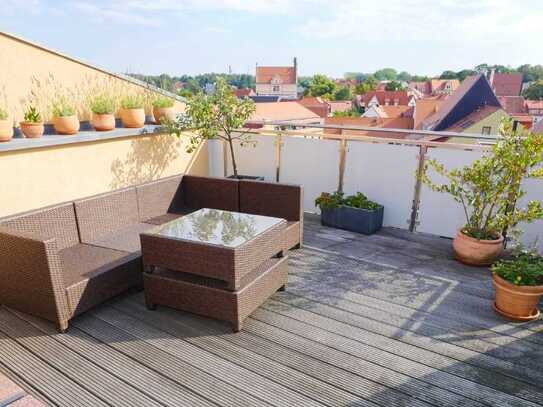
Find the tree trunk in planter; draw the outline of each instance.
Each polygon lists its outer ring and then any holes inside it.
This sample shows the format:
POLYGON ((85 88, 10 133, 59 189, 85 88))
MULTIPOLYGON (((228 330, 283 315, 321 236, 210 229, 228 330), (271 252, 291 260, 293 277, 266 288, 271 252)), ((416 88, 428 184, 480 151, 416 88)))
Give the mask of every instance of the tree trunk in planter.
POLYGON ((342 207, 326 209, 322 209, 321 218, 321 222, 323 225, 351 231, 368 235, 375 233, 383 226, 384 207, 380 205, 379 209, 371 210, 349 207, 342 207))

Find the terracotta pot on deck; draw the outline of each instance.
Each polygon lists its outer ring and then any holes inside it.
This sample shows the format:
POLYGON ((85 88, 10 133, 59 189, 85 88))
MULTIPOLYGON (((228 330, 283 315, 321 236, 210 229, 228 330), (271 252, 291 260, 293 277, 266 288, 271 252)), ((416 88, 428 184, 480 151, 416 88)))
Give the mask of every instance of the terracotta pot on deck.
POLYGON ((93 113, 91 123, 96 131, 110 131, 115 129, 116 125, 115 116, 112 114, 97 114, 93 113))
POLYGON ((166 107, 164 108, 153 108, 153 113, 154 119, 156 124, 161 124, 161 119, 164 118, 170 121, 171 121, 175 120, 176 116, 176 112, 174 108, 175 107, 166 107))
POLYGON ((453 241, 453 246, 456 259, 464 264, 476 266, 488 266, 495 262, 495 261, 503 251, 503 236, 500 236, 499 239, 491 240, 479 240, 466 235, 460 230, 453 241))
POLYGON ((494 305, 495 311, 506 318, 516 321, 528 321, 536 319, 540 316, 539 304, 540 300, 543 295, 543 286, 517 286, 502 278, 493 272, 493 280, 496 291, 496 297, 494 305))
POLYGON ((26 138, 38 138, 42 136, 45 130, 43 122, 37 123, 30 122, 26 122, 22 121, 24 122, 20 122, 20 127, 21 131, 26 138))
POLYGON ((126 128, 140 128, 144 127, 145 121, 145 112, 143 108, 137 109, 121 109, 120 114, 123 125, 126 128))
POLYGON ((56 132, 60 135, 73 135, 78 133, 80 128, 80 123, 78 118, 75 114, 70 116, 56 117, 53 118, 53 124, 56 132))
POLYGON ((13 125, 11 121, 7 120, 0 120, 0 142, 4 142, 9 141, 12 139, 13 135, 13 125))

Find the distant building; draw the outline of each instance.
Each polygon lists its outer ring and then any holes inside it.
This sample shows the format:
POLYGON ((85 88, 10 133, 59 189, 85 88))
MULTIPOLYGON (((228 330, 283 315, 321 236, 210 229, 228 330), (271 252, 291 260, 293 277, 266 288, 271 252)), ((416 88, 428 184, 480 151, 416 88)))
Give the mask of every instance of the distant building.
MULTIPOLYGON (((446 129, 445 131, 464 133, 488 135, 494 135, 498 134, 499 127, 502 119, 509 116, 506 111, 500 107, 487 105, 479 108, 461 119, 446 129)), ((453 138, 449 141, 457 141, 462 142, 461 140, 457 140, 453 138)))
POLYGON ((283 102, 256 103, 256 109, 249 122, 245 127, 253 127, 251 128, 263 127, 267 121, 294 122, 300 122, 306 124, 322 124, 322 118, 318 115, 300 104, 296 101, 286 101, 283 102))
POLYGON ((413 117, 414 108, 410 106, 406 105, 398 105, 396 106, 373 106, 367 109, 362 116, 366 118, 388 118, 409 117, 413 117))
POLYGON ((522 82, 523 78, 522 74, 518 73, 495 73, 493 70, 490 74, 489 81, 493 90, 497 96, 519 96, 521 92, 522 88, 522 82))
POLYGON ((528 113, 524 97, 520 96, 499 96, 498 98, 502 106, 507 113, 511 115, 518 114, 523 114, 528 113))
POLYGON ((329 103, 320 97, 305 97, 297 101, 297 102, 306 108, 310 110, 319 116, 323 118, 328 117, 331 113, 331 108, 329 103))
POLYGON ((527 100, 525 101, 526 109, 527 113, 531 116, 533 117, 533 121, 534 125, 539 122, 543 120, 543 100, 527 100))
POLYGON ((328 101, 327 103, 329 104, 330 108, 330 114, 332 115, 337 112, 347 112, 352 110, 353 108, 353 102, 349 100, 344 100, 346 101, 328 101))
POLYGON ((285 99, 297 99, 298 95, 297 74, 297 61, 294 57, 293 66, 291 67, 261 66, 257 66, 256 71, 256 96, 278 96, 285 99))
POLYGON ((251 88, 242 88, 238 89, 234 89, 234 94, 239 98, 254 96, 256 95, 255 91, 251 88))
POLYGON ((543 120, 539 120, 538 122, 533 125, 532 132, 535 134, 543 134, 543 120))
POLYGON ((452 94, 460 85, 460 81, 457 79, 431 79, 431 80, 419 82, 413 81, 409 83, 408 88, 413 91, 418 93, 421 98, 429 97, 434 96, 448 96, 452 94))
POLYGON ((415 97, 406 91, 372 91, 361 95, 357 95, 354 102, 360 107, 366 109, 375 106, 395 106, 400 105, 415 106, 415 97))

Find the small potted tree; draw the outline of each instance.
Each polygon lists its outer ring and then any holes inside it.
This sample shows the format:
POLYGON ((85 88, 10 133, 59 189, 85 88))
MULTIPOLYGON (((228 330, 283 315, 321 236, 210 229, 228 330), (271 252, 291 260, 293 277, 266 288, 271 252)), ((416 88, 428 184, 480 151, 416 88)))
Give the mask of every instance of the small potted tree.
POLYGON ((520 251, 515 251, 511 259, 502 260, 493 265, 492 269, 493 273, 493 281, 496 291, 496 298, 494 304, 495 311, 507 318, 516 321, 527 321, 537 319, 540 315, 539 305, 543 292, 543 257, 534 251, 520 251))
POLYGON ((382 228, 384 212, 384 207, 370 200, 361 192, 345 197, 343 192, 338 191, 331 194, 324 192, 315 200, 315 205, 319 207, 321 211, 321 222, 323 225, 347 230, 369 235, 374 233, 382 228))
POLYGON ((114 113, 116 109, 116 100, 114 96, 106 93, 100 93, 90 98, 89 102, 89 106, 92 113, 92 118, 91 123, 96 131, 109 131, 115 129, 116 125, 114 113))
POLYGON ((458 232, 453 242, 454 253, 458 260, 469 265, 484 266, 491 265, 504 250, 504 237, 522 222, 528 223, 543 218, 543 209, 539 201, 529 201, 524 208, 519 208, 520 199, 527 194, 521 185, 524 178, 543 178, 543 170, 541 166, 543 159, 543 135, 535 135, 524 130, 514 130, 511 119, 503 119, 500 128, 500 135, 490 151, 471 165, 463 168, 448 170, 441 164, 434 160, 427 161, 420 176, 423 182, 433 190, 450 194, 463 208, 466 220, 465 224, 458 232), (430 168, 448 180, 446 184, 435 184, 429 177, 430 168))
POLYGON ((144 111, 145 101, 142 95, 125 95, 121 100, 121 109, 120 114, 122 122, 124 127, 129 128, 140 128, 144 127, 145 123, 145 109, 144 111))
POLYGON ((0 107, 0 142, 4 142, 9 141, 12 139, 13 135, 13 126, 12 122, 8 119, 8 115, 7 111, 0 107))
POLYGON ((239 142, 243 146, 256 143, 251 138, 248 131, 240 130, 250 118, 256 109, 255 104, 251 99, 238 99, 233 92, 232 88, 222 78, 217 81, 214 93, 209 95, 201 93, 194 96, 188 100, 185 113, 178 115, 175 121, 164 123, 166 130, 178 136, 185 135, 189 140, 187 152, 192 152, 205 140, 219 139, 227 143, 232 163, 233 173, 232 178, 241 179, 264 179, 260 177, 241 175, 238 172, 234 148, 234 142, 239 142))
POLYGON ((76 110, 73 104, 64 96, 59 96, 54 102, 52 106, 53 124, 56 132, 61 135, 73 135, 78 133, 80 128, 80 123, 76 113, 76 110))
POLYGON ((170 121, 175 120, 176 114, 174 107, 175 100, 169 97, 163 96, 157 96, 152 102, 154 119, 156 124, 161 124, 163 119, 170 121))
POLYGON ((20 122, 20 127, 21 131, 26 138, 38 138, 42 136, 45 130, 43 121, 41 115, 37 110, 35 106, 29 106, 24 114, 24 121, 20 122))

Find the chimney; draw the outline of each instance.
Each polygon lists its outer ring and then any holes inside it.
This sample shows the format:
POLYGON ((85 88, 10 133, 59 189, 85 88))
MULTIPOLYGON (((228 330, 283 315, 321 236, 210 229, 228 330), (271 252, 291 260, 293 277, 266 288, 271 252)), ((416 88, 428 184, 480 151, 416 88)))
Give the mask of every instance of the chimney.
POLYGON ((495 69, 492 69, 490 72, 490 74, 489 81, 492 87, 493 87, 493 82, 495 73, 495 69))
POLYGON ((293 59, 293 63, 295 75, 295 79, 297 85, 298 82, 298 78, 297 67, 297 59, 295 56, 293 59))

